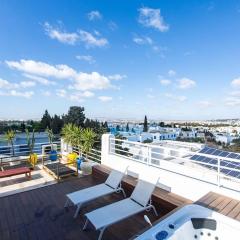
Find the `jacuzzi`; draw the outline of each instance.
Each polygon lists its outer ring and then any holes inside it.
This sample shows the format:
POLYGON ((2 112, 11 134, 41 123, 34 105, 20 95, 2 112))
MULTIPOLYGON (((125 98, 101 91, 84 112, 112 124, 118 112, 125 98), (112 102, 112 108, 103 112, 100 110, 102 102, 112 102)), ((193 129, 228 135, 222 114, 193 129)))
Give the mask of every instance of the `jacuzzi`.
POLYGON ((232 219, 214 211, 204 207, 195 204, 191 204, 184 207, 180 209, 157 224, 136 238, 134 240, 163 240, 167 239, 172 240, 193 240, 197 239, 204 240, 240 240, 240 222, 232 219))

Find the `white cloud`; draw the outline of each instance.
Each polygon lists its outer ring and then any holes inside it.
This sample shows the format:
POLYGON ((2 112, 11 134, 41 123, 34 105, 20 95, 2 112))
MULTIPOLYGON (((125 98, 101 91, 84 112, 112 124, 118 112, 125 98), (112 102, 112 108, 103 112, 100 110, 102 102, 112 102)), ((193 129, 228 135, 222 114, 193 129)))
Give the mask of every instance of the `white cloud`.
POLYGON ((64 89, 57 89, 56 91, 56 95, 60 97, 65 98, 67 95, 67 91, 64 89))
POLYGON ((86 98, 89 98, 94 97, 95 94, 94 93, 89 91, 79 92, 68 92, 64 89, 57 89, 56 92, 56 94, 58 97, 65 98, 71 101, 78 102, 84 102, 86 98))
POLYGON ((59 42, 67 44, 74 45, 79 41, 84 43, 87 48, 94 47, 102 47, 107 45, 109 41, 105 38, 98 38, 97 36, 101 35, 100 34, 100 33, 96 31, 94 32, 95 36, 89 32, 80 29, 77 32, 69 33, 59 28, 55 28, 52 26, 47 22, 44 25, 44 29, 46 34, 52 39, 58 40, 59 42))
POLYGON ((42 95, 48 97, 52 95, 53 94, 49 91, 43 91, 42 89, 41 93, 42 95))
POLYGON ((56 85, 56 82, 48 80, 48 79, 41 77, 29 74, 25 74, 27 73, 23 74, 23 76, 35 81, 43 85, 47 85, 45 86, 52 85, 56 85))
POLYGON ((171 77, 172 77, 176 75, 176 72, 173 70, 171 68, 168 72, 168 76, 171 77))
POLYGON ((187 97, 185 96, 179 96, 168 93, 166 93, 165 96, 166 97, 175 101, 178 101, 183 102, 187 100, 187 97))
POLYGON ((240 77, 233 79, 231 83, 231 86, 234 87, 240 87, 240 77))
POLYGON ((66 65, 57 65, 53 66, 43 62, 40 62, 32 60, 25 60, 23 59, 19 61, 6 61, 6 63, 10 68, 18 70, 23 72, 41 76, 48 77, 54 77, 60 79, 72 78, 76 73, 74 69, 71 68, 66 65))
POLYGON ((230 106, 240 106, 240 91, 233 91, 229 93, 230 96, 226 98, 225 98, 224 102, 225 100, 225 105, 230 106))
POLYGON ((71 86, 73 88, 77 90, 83 90, 96 89, 100 90, 105 89, 112 87, 110 80, 106 76, 102 75, 97 72, 87 73, 79 72, 75 78, 75 84, 71 86))
POLYGON ((89 98, 94 96, 95 94, 92 92, 88 91, 84 91, 82 94, 83 97, 89 98))
POLYGON ((34 94, 34 92, 32 91, 22 91, 11 90, 7 91, 0 91, 0 96, 13 96, 18 97, 31 98, 34 94))
POLYGON ((85 61, 89 63, 90 64, 91 64, 95 63, 95 58, 94 60, 93 56, 87 55, 78 55, 75 57, 79 60, 85 61))
POLYGON ((29 81, 22 81, 19 83, 12 83, 6 80, 0 78, 0 89, 15 89, 26 88, 33 87, 35 86, 35 82, 29 81))
POLYGON ((171 80, 167 79, 161 79, 160 82, 161 85, 167 86, 171 84, 173 82, 171 80))
POLYGON ((147 98, 151 99, 155 98, 155 96, 151 94, 147 94, 147 98))
MULTIPOLYGON (((71 80, 73 83, 71 86, 72 89, 81 90, 100 90, 110 88, 112 88, 111 79, 108 77, 101 74, 97 72, 86 73, 82 72, 78 72, 72 68, 66 65, 50 65, 46 63, 42 62, 38 62, 31 60, 22 60, 18 61, 6 61, 6 63, 10 68, 18 70, 25 73, 32 74, 43 77, 51 77, 59 79, 71 80)), ((121 75, 112 75, 116 77, 121 75)))
POLYGON ((86 47, 88 48, 93 47, 102 47, 108 45, 108 40, 105 38, 98 38, 92 34, 88 32, 83 30, 79 30, 78 34, 79 38, 79 42, 80 41, 84 42, 86 47))
POLYGON ((136 44, 142 45, 146 44, 144 45, 152 45, 153 44, 153 40, 149 37, 134 37, 133 40, 136 44))
POLYGON ((116 74, 112 75, 110 75, 107 77, 111 80, 118 80, 116 81, 121 80, 127 77, 126 75, 116 74))
POLYGON ((74 45, 77 41, 79 37, 77 33, 73 32, 74 33, 68 33, 64 31, 60 30, 62 29, 55 28, 52 26, 47 22, 44 23, 44 28, 45 32, 51 39, 55 39, 59 41, 60 42, 67 44, 74 45))
POLYGON ((33 87, 37 84, 35 82, 31 81, 24 81, 20 82, 19 86, 25 88, 33 87))
POLYGON ((92 11, 87 14, 89 20, 91 21, 98 20, 102 19, 102 16, 100 12, 96 10, 94 11, 92 11))
POLYGON ((99 96, 98 99, 103 102, 107 102, 112 100, 112 97, 106 96, 99 96))
POLYGON ((225 99, 225 105, 230 106, 240 106, 240 98, 236 97, 229 97, 225 99))
POLYGON ((151 27, 156 29, 162 32, 168 31, 169 27, 164 21, 162 16, 161 15, 160 9, 154 9, 152 8, 144 7, 139 9, 139 20, 138 18, 139 23, 146 27, 151 27))
POLYGON ((177 81, 178 83, 178 88, 183 89, 188 89, 194 87, 196 84, 196 82, 188 78, 184 78, 186 77, 182 78, 177 81))
POLYGON ((210 101, 204 100, 201 101, 200 102, 199 100, 198 105, 203 108, 207 108, 213 106, 213 105, 210 101))

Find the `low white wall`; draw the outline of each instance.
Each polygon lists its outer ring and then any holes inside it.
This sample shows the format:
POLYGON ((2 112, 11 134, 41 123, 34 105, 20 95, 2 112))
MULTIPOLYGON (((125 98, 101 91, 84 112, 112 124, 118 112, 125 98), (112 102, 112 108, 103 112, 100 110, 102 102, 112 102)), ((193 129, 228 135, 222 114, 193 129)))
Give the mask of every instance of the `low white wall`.
MULTIPOLYGON (((200 178, 204 179, 209 178, 207 179, 213 182, 216 182, 216 178, 215 174, 211 175, 205 173, 193 168, 163 160, 160 163, 160 168, 152 166, 149 166, 140 162, 138 162, 129 158, 112 153, 110 153, 110 138, 114 138, 114 136, 109 134, 104 134, 102 137, 102 146, 101 163, 110 167, 114 169, 123 171, 128 166, 128 174, 135 177, 139 177, 148 181, 153 182, 158 178, 160 186, 175 193, 179 195, 195 201, 197 200, 210 191, 218 192, 235 198, 240 200, 240 193, 238 192, 223 188, 220 188, 215 185, 198 180, 193 178, 200 178), (192 176, 192 178, 185 176, 184 175, 192 176), (177 172, 179 173, 174 173, 173 171, 177 172)), ((111 152, 114 152, 112 148, 111 152)))

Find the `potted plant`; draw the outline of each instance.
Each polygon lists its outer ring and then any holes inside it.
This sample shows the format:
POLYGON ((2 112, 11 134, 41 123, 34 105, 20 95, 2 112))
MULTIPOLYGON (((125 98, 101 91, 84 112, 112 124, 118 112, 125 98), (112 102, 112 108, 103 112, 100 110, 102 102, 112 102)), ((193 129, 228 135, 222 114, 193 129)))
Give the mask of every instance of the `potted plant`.
POLYGON ((8 144, 11 144, 12 154, 12 156, 15 156, 15 152, 14 145, 15 136, 16 136, 14 131, 12 130, 8 130, 6 134, 5 135, 6 140, 7 138, 8 144))
POLYGON ((72 146, 78 149, 78 157, 74 160, 76 160, 77 167, 80 171, 81 165, 81 164, 83 161, 84 160, 82 156, 82 152, 81 150, 83 141, 82 138, 83 131, 82 128, 75 125, 74 124, 73 129, 72 142, 72 146))
POLYGON ((27 143, 29 151, 29 161, 33 166, 34 167, 36 165, 37 161, 37 154, 35 153, 34 152, 35 141, 34 128, 32 133, 31 135, 28 129, 26 129, 26 133, 27 143))
POLYGON ((56 161, 57 159, 57 151, 55 150, 54 149, 53 145, 54 135, 52 130, 48 128, 47 127, 46 131, 48 135, 49 142, 51 147, 51 149, 49 153, 49 159, 52 161, 56 161))
POLYGON ((62 130, 62 136, 65 143, 71 146, 72 152, 68 153, 67 160, 69 164, 76 164, 76 160, 78 156, 73 150, 74 150, 74 146, 76 146, 78 141, 77 139, 77 135, 79 131, 78 127, 72 124, 65 124, 62 130))
POLYGON ((88 156, 92 149, 94 142, 95 144, 95 139, 97 135, 92 129, 87 128, 82 131, 82 150, 86 157, 85 158, 86 162, 82 163, 81 167, 83 174, 83 175, 87 175, 92 173, 92 166, 90 162, 88 160, 88 156))

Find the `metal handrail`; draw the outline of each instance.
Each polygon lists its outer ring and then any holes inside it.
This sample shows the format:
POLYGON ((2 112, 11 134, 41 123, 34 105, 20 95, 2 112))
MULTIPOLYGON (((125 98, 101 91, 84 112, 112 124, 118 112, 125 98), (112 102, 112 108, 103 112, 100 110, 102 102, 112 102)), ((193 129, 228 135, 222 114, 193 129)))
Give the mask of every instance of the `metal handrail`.
MULTIPOLYGON (((117 139, 110 139, 110 153, 142 163, 148 165, 156 167, 161 168, 160 163, 162 161, 176 160, 181 161, 187 163, 187 162, 196 164, 201 165, 207 167, 206 170, 215 170, 214 171, 210 171, 217 175, 217 185, 221 187, 220 179, 222 177, 236 181, 240 180, 235 177, 226 175, 220 171, 224 169, 238 173, 239 173, 237 176, 240 176, 240 169, 227 166, 226 162, 234 164, 238 167, 237 163, 240 163, 240 160, 231 158, 207 154, 191 151, 187 149, 182 152, 182 149, 153 145, 149 144, 145 144, 137 142, 132 142, 127 140, 117 139), (196 160, 189 158, 194 155, 197 155, 210 158, 216 160, 216 163, 205 162, 196 160), (179 153, 185 156, 177 156, 171 155, 171 152, 179 153), (132 152, 128 152, 129 148, 132 148, 140 151, 132 152), (168 151, 156 152, 158 150, 167 150, 168 151), (125 150, 126 147, 128 150, 125 150), (226 165, 221 164, 225 163, 226 165), (159 156, 160 158, 156 158, 159 156)), ((178 162, 171 161, 172 163, 179 164, 178 162)), ((164 170, 169 170, 168 168, 164 170)))

